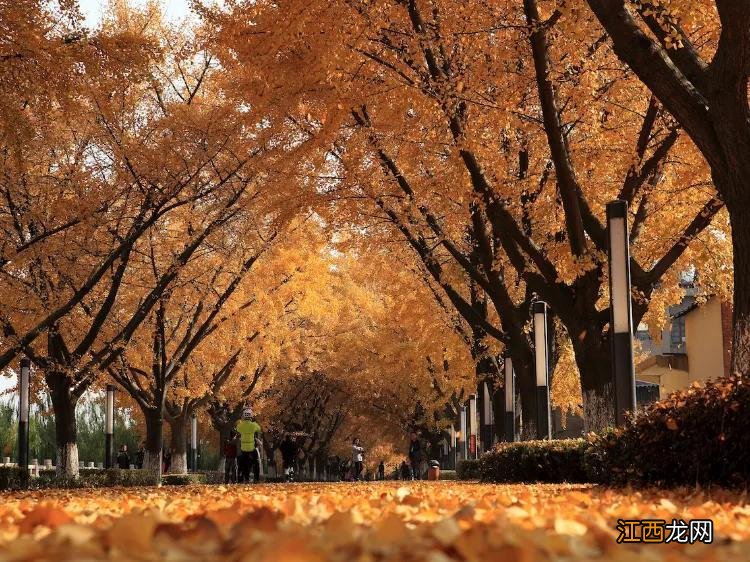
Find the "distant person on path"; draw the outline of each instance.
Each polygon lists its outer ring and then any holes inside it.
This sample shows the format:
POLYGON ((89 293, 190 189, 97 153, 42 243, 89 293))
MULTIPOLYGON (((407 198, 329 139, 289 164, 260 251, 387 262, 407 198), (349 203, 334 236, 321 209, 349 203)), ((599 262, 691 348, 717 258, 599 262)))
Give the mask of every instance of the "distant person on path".
POLYGON ((381 460, 381 461, 378 466, 377 475, 377 479, 380 480, 385 480, 385 468, 384 461, 381 460))
POLYGON ((259 482, 260 474, 260 459, 256 444, 256 437, 261 431, 260 425, 255 421, 252 409, 248 407, 243 410, 242 418, 237 424, 236 429, 240 436, 240 451, 238 461, 238 469, 239 473, 238 480, 241 483, 250 481, 250 470, 252 469, 255 483, 259 482))
POLYGON ((162 461, 163 468, 162 472, 165 474, 169 473, 171 466, 172 454, 170 448, 163 448, 162 458, 163 462, 162 461))
POLYGON ((280 448, 285 481, 291 481, 294 477, 294 467, 297 450, 297 446, 295 441, 290 434, 286 434, 280 445, 280 448))
POLYGON ((412 432, 410 438, 410 442, 408 455, 412 474, 411 475, 411 479, 419 479, 420 477, 421 448, 421 444, 419 440, 417 432, 412 432))
POLYGON ((136 456, 136 462, 135 464, 137 469, 143 469, 144 462, 145 458, 145 442, 141 442, 138 449, 136 456))
POLYGON ((238 445, 238 441, 236 431, 232 430, 229 435, 224 444, 225 469, 224 474, 224 482, 227 483, 237 482, 237 467, 238 445))
POLYGON ((401 462, 400 471, 400 478, 403 480, 412 480, 412 472, 410 467, 406 460, 401 462))
POLYGON ((361 445, 360 438, 354 438, 352 446, 352 453, 353 469, 352 476, 354 481, 358 481, 362 472, 363 466, 364 449, 361 445))
POLYGON ((130 459, 127 450, 127 445, 123 444, 121 447, 116 459, 118 467, 121 469, 130 469, 130 459))

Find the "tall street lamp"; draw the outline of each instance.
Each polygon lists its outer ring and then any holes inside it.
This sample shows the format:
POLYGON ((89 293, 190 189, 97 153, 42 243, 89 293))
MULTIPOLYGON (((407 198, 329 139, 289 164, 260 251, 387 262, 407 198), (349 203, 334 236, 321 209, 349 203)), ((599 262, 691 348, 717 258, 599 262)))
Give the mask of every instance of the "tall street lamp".
POLYGON ((467 408, 465 404, 461 406, 460 417, 460 442, 461 446, 460 459, 468 459, 467 450, 467 408))
POLYGON ((537 438, 542 439, 552 439, 551 435, 549 391, 549 360, 548 353, 549 349, 548 338, 548 305, 542 301, 536 301, 533 306, 534 341, 535 355, 535 367, 537 394, 537 438))
POLYGON ((505 419, 504 418, 505 439, 508 443, 515 441, 515 380, 512 358, 506 352, 504 363, 505 382, 504 387, 505 419))
POLYGON ((194 411, 191 420, 191 458, 192 470, 195 471, 197 470, 197 415, 194 411))
POLYGON ((490 390, 490 386, 486 380, 482 384, 482 404, 483 408, 482 417, 482 423, 480 426, 480 431, 482 436, 481 443, 483 451, 489 450, 493 443, 495 434, 494 427, 494 410, 492 398, 492 393, 490 390))
POLYGON ((19 396, 20 400, 19 413, 18 436, 18 465, 22 472, 22 477, 27 483, 29 475, 28 471, 29 457, 29 401, 30 379, 30 360, 27 358, 22 358, 20 362, 19 396))
POLYGON ((108 384, 106 387, 105 423, 105 460, 104 464, 105 468, 112 468, 114 465, 113 461, 114 457, 113 443, 114 421, 115 386, 108 384))
POLYGON ((477 394, 472 394, 469 398, 469 406, 468 411, 469 421, 468 425, 469 433, 469 454, 471 458, 477 458, 478 454, 477 423, 477 394))
POLYGON ((610 294, 612 357, 612 373, 614 389, 616 425, 623 425, 625 421, 625 412, 635 411, 636 405, 635 382, 632 335, 633 331, 631 289, 629 238, 627 219, 628 205, 626 201, 616 200, 607 204, 607 214, 609 241, 610 294))

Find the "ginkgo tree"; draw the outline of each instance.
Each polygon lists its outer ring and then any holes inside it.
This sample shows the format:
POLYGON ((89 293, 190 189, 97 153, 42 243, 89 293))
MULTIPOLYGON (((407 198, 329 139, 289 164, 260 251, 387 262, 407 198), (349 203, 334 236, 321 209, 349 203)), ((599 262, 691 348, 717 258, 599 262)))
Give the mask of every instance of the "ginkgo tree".
MULTIPOLYGON (((80 89, 75 112, 66 115, 76 121, 68 125, 62 112, 46 115, 61 132, 59 151, 54 145, 46 149, 51 159, 25 168, 25 158, 37 159, 32 147, 22 145, 12 162, 22 166, 8 169, 6 191, 9 214, 20 241, 27 234, 59 231, 47 240, 55 246, 37 246, 5 264, 4 291, 11 299, 4 313, 5 356, 8 360, 22 350, 44 374, 55 411, 59 470, 73 476, 77 474, 75 407, 82 394, 94 382, 103 367, 115 358, 179 270, 210 233, 227 221, 242 192, 227 182, 236 177, 241 160, 225 152, 226 129, 200 136, 198 122, 179 118, 170 121, 153 112, 147 116, 144 92, 151 87, 149 67, 160 55, 154 40, 156 31, 147 25, 149 13, 134 13, 125 18, 118 11, 95 39, 82 35, 65 36, 61 41, 83 42, 85 58, 77 60, 75 70, 85 69, 75 83, 80 89), (183 206, 200 207, 203 219, 193 224, 174 253, 171 266, 151 289, 138 295, 123 295, 135 270, 131 262, 148 230, 183 206), (51 197, 61 198, 57 205, 78 207, 80 216, 66 220, 72 227, 61 230, 54 226, 58 220, 51 197), (41 194, 42 209, 34 208, 37 193, 41 194), (113 310, 117 312, 120 324, 112 323, 113 310), (45 333, 47 342, 40 344, 38 336, 45 333), (59 176, 47 176, 44 166, 59 176), (112 66, 102 65, 102 60, 112 60, 112 66)), ((211 117, 204 114, 204 125, 211 117)))
MULTIPOLYGON (((312 292, 319 275, 308 263, 310 254, 303 249, 315 252, 319 239, 303 222, 288 224, 272 222, 268 231, 252 232, 261 225, 254 223, 251 230, 241 231, 237 228, 226 231, 233 241, 230 246, 211 239, 211 247, 189 264, 168 294, 164 295, 151 316, 136 335, 131 345, 109 369, 111 377, 131 395, 142 411, 146 426, 146 465, 156 471, 160 466, 164 420, 170 425, 173 472, 186 472, 186 433, 190 418, 205 408, 217 410, 226 396, 242 406, 254 391, 259 391, 271 383, 265 366, 277 360, 287 336, 286 317, 294 303, 294 294, 302 287, 312 292)), ((266 213, 271 207, 263 206, 266 213)))
POLYGON ((634 321, 661 330, 665 307, 682 299, 684 273, 695 274, 701 295, 729 296, 736 278, 734 370, 747 370, 749 298, 739 281, 745 273, 747 133, 746 9, 730 2, 547 0, 466 1, 445 0, 193 2, 200 22, 176 25, 165 21, 156 2, 135 9, 122 0, 111 2, 99 27, 87 30, 75 2, 0 1, 0 368, 6 369, 24 353, 42 375, 55 411, 59 471, 77 475, 75 408, 83 393, 114 380, 130 394, 145 418, 148 467, 159 468, 164 423, 169 425, 176 470, 185 470, 186 425, 192 414, 207 415, 223 442, 246 404, 254 404, 267 430, 269 453, 284 431, 305 434, 304 453, 320 462, 368 427, 367 446, 393 447, 414 426, 438 439, 468 395, 483 381, 502 389, 501 353, 514 359, 525 432, 533 435, 536 405, 530 306, 546 300, 555 314, 553 401, 568 408, 583 403, 589 428, 610 423, 610 333, 605 205, 615 197, 629 204, 634 321))
POLYGON ((289 352, 267 367, 275 374, 274 383, 254 399, 261 423, 265 424, 268 445, 277 445, 284 433, 301 434, 300 443, 304 458, 322 468, 330 455, 342 453, 338 448, 358 434, 369 446, 399 444, 418 422, 412 414, 419 409, 432 428, 445 427, 453 421, 445 412, 445 405, 453 399, 458 402, 475 388, 474 361, 468 348, 457 333, 450 328, 451 319, 430 295, 418 272, 388 268, 388 256, 383 252, 371 254, 364 261, 359 243, 338 232, 336 250, 321 257, 328 267, 325 282, 301 295, 293 316, 297 327, 293 333, 289 352))
POLYGON ((2 2, 3 47, 3 70, 0 82, 2 145, 2 227, 4 238, 0 260, 6 297, 3 303, 16 303, 2 310, 3 339, 0 354, 0 366, 5 367, 26 347, 67 314, 74 310, 88 294, 109 281, 111 270, 146 229, 169 209, 170 194, 144 201, 107 181, 109 166, 102 161, 101 128, 97 122, 97 100, 106 98, 119 84, 144 75, 144 61, 151 55, 152 45, 146 38, 104 33, 93 41, 80 26, 80 16, 72 3, 65 3, 56 14, 46 1, 2 2), (60 279, 51 279, 40 270, 48 256, 58 256, 60 262, 76 260, 78 249, 93 240, 102 242, 90 259, 82 259, 60 279), (117 45, 128 50, 129 57, 118 57, 113 51, 117 45), (38 308, 34 298, 45 298, 44 311, 38 308), (122 203, 132 196, 131 206, 122 203))
MULTIPOLYGON (((15 295, 6 314, 5 332, 8 358, 22 350, 44 373, 55 411, 59 470, 73 476, 77 474, 75 408, 79 398, 120 356, 140 326, 156 310, 191 259, 211 249, 210 243, 231 224, 243 226, 226 237, 242 236, 253 221, 246 220, 253 202, 267 207, 255 216, 257 229, 273 230, 273 224, 295 214, 300 198, 274 209, 270 200, 259 196, 261 152, 269 166, 272 156, 296 145, 294 140, 273 136, 280 131, 264 126, 265 115, 247 114, 221 97, 218 82, 211 82, 211 58, 195 35, 186 36, 162 23, 154 5, 139 11, 117 2, 95 37, 83 37, 90 49, 113 48, 106 56, 131 62, 133 67, 93 67, 91 76, 82 77, 81 110, 63 143, 76 139, 77 130, 87 135, 68 164, 68 151, 59 155, 66 167, 60 174, 75 172, 85 177, 102 200, 95 200, 95 222, 86 220, 49 238, 62 246, 54 253, 48 247, 6 266, 6 296, 15 295), (47 332, 46 346, 38 345, 37 335, 47 332)), ((9 204, 11 217, 15 207, 31 209, 31 197, 41 186, 54 190, 55 184, 42 174, 38 177, 23 176, 9 187, 19 187, 23 199, 14 193, 9 204)), ((289 192, 278 191, 273 169, 263 168, 262 184, 275 201, 289 202, 289 192)), ((17 228, 19 237, 32 226, 42 233, 33 214, 17 228)), ((98 63, 104 54, 96 51, 90 55, 98 63)))
MULTIPOLYGON (((573 24, 534 1, 492 4, 412 1, 379 3, 259 3, 235 6, 224 24, 225 38, 238 54, 275 52, 273 60, 243 58, 252 72, 262 64, 282 67, 267 79, 273 92, 285 89, 284 79, 303 65, 306 69, 303 85, 295 81, 293 92, 305 92, 311 122, 321 130, 321 140, 330 139, 332 128, 340 133, 327 150, 350 165, 330 165, 342 178, 331 189, 341 188, 345 198, 371 198, 429 264, 450 259, 464 269, 492 302, 500 323, 488 331, 508 346, 522 387, 533 388, 528 330, 528 299, 539 298, 549 301, 571 339, 592 426, 608 423, 607 400, 600 416, 597 397, 606 399, 610 387, 604 204, 619 196, 632 204, 634 319, 642 319, 654 294, 669 293, 671 302, 679 301, 679 275, 693 264, 705 273, 705 292, 727 292, 727 222, 709 175, 698 154, 668 113, 614 57, 594 22, 573 24), (282 12, 295 23, 279 30, 272 23, 282 12), (256 33, 236 44, 243 25, 252 25, 256 33), (379 169, 390 181, 386 184, 372 181, 379 169), (481 259, 470 260, 473 250, 481 259)), ((470 324, 478 319, 454 294, 453 303, 470 324)))
POLYGON ((731 221, 734 277, 734 317, 732 363, 732 372, 747 373, 750 369, 750 295, 746 281, 750 268, 747 249, 750 242, 750 225, 747 214, 750 198, 748 183, 750 176, 750 132, 748 96, 749 67, 747 63, 747 49, 750 44, 750 12, 746 3, 728 0, 674 1, 588 0, 584 2, 562 2, 557 12, 574 26, 591 16, 585 5, 593 12, 609 38, 614 52, 636 75, 682 126, 709 166, 712 181, 726 206, 731 221))

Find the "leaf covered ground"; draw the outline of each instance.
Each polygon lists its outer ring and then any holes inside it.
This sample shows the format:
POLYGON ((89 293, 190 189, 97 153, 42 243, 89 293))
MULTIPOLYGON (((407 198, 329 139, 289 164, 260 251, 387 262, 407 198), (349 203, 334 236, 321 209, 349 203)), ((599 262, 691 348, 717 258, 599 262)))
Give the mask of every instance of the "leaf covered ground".
POLYGON ((655 560, 750 560, 750 501, 746 494, 724 491, 619 491, 587 486, 541 485, 487 485, 447 482, 412 483, 298 484, 247 486, 216 486, 44 491, 0 495, 0 561, 51 560, 239 561, 315 562, 320 561, 449 561, 616 560, 644 562, 655 560), (617 544, 617 519, 713 519, 714 544, 617 544))

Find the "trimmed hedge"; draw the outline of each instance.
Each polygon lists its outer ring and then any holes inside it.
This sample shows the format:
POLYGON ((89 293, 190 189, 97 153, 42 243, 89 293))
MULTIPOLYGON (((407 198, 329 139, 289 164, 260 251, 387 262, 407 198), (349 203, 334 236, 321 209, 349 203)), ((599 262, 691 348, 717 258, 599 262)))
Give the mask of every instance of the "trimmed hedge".
POLYGON ((200 484, 207 484, 207 478, 205 474, 197 473, 189 473, 187 474, 166 474, 162 476, 162 484, 165 485, 176 486, 200 484))
POLYGON ((152 486, 157 484, 156 474, 146 470, 123 470, 114 468, 112 469, 85 469, 79 471, 79 478, 75 479, 56 475, 53 471, 49 474, 40 474, 39 478, 32 479, 32 487, 43 488, 87 488, 120 487, 152 486))
POLYGON ((529 441, 498 444, 479 459, 479 476, 482 481, 500 483, 541 482, 559 483, 564 482, 579 483, 588 481, 587 473, 583 466, 585 452, 588 446, 584 438, 547 441, 529 441))
POLYGON ((22 472, 18 467, 12 466, 2 466, 0 469, 0 490, 14 490, 23 488, 23 478, 24 476, 22 472))
POLYGON ((19 467, 0 466, 0 490, 17 490, 26 488, 35 489, 62 488, 96 488, 121 486, 125 487, 140 486, 154 486, 157 482, 155 474, 144 470, 96 469, 84 469, 79 471, 79 478, 75 479, 57 475, 54 470, 41 470, 38 477, 31 477, 28 482, 28 486, 24 486, 23 479, 23 473, 19 467))
POLYGON ((725 486, 747 486, 750 482, 750 378, 733 376, 718 379, 704 384, 695 382, 688 390, 675 392, 665 399, 652 405, 643 412, 628 420, 625 426, 589 437, 590 445, 584 457, 591 480, 619 485, 629 484, 669 486, 703 484, 717 484, 725 486))
POLYGON ((457 471, 453 470, 445 470, 441 469, 440 473, 440 477, 439 480, 453 481, 458 480, 457 471))
POLYGON ((456 467, 456 475, 458 480, 476 480, 480 479, 480 460, 476 459, 459 460, 456 467))

